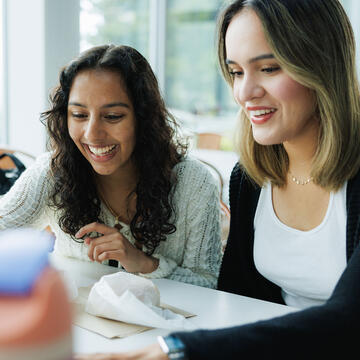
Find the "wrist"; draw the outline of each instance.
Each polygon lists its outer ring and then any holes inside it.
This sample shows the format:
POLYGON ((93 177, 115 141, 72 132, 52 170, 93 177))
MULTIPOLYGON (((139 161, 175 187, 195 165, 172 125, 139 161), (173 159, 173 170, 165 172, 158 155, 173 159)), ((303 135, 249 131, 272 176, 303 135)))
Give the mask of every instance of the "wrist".
POLYGON ((157 269, 159 265, 159 261, 158 259, 151 256, 145 255, 145 259, 146 259, 143 263, 142 269, 139 272, 143 274, 147 274, 152 272, 156 270, 157 269))
POLYGON ((188 359, 186 353, 185 345, 182 341, 181 339, 176 336, 172 335, 167 335, 169 336, 161 337, 163 336, 158 336, 158 342, 162 350, 167 356, 170 360, 186 360, 188 359))

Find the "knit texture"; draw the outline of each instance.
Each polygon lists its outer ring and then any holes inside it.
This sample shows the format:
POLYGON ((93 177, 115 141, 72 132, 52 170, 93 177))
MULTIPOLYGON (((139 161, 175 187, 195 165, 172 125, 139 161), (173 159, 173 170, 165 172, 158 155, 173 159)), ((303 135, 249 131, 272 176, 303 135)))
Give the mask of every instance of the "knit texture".
MULTIPOLYGON (((140 275, 149 278, 166 278, 212 288, 216 287, 221 259, 220 216, 219 187, 215 179, 206 167, 197 160, 188 157, 174 167, 177 183, 173 192, 173 204, 175 212, 173 219, 177 231, 166 236, 166 241, 160 243, 152 255, 159 259, 159 266, 154 272, 140 275)), ((58 222, 59 214, 47 205, 53 182, 50 172, 50 154, 46 153, 38 157, 37 161, 25 171, 8 193, 0 201, 0 229, 28 226, 42 229, 49 225, 56 236, 55 248, 54 252, 60 255, 79 259, 85 261, 90 261, 87 254, 87 246, 74 240, 60 229, 58 222)), ((100 220, 109 226, 114 226, 116 220, 105 205, 101 204, 100 220)), ((131 233, 129 225, 121 223, 123 227, 120 231, 133 245, 135 241, 131 233)))

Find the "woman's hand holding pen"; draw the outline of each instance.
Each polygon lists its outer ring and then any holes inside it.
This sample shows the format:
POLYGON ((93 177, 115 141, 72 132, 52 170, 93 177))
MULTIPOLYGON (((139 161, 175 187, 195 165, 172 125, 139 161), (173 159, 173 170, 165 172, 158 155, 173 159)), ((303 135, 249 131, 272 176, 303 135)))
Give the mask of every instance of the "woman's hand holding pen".
POLYGON ((102 234, 102 236, 93 238, 85 236, 84 243, 89 246, 88 251, 88 256, 92 261, 96 261, 100 263, 106 260, 110 259, 119 261, 126 271, 133 273, 149 273, 154 271, 158 266, 159 261, 156 258, 149 256, 133 245, 115 228, 99 223, 95 222, 84 226, 75 235, 76 238, 81 238, 90 233, 95 232, 102 234))

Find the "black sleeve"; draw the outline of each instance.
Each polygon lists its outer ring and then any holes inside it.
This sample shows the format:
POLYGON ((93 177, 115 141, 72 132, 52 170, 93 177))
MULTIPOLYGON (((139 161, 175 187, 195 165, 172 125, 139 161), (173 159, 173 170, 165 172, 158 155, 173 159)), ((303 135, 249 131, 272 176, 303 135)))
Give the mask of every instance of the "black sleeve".
MULTIPOLYGON (((200 330, 192 332, 180 332, 175 334, 185 343, 189 359, 259 359, 263 358, 270 359, 330 359, 334 358, 343 359, 351 359, 350 354, 356 353, 360 331, 360 246, 357 246, 331 297, 324 305, 313 307, 283 316, 246 325, 216 330, 200 330)), ((241 308, 237 310, 241 312, 241 308)))
POLYGON ((237 203, 238 205, 239 189, 241 184, 242 178, 241 170, 238 162, 234 167, 231 174, 230 178, 229 189, 229 194, 230 210, 231 216, 229 233, 225 250, 222 261, 218 282, 217 288, 221 290, 234 293, 239 293, 233 283, 233 277, 234 271, 238 271, 233 260, 234 255, 239 253, 237 248, 236 250, 237 243, 233 241, 234 237, 237 237, 236 230, 236 222, 233 220, 238 218, 237 203))
POLYGON ((232 172, 230 180, 230 210, 231 214, 230 225, 230 230, 221 266, 218 282, 218 289, 224 291, 268 301, 284 304, 281 294, 281 289, 276 285, 265 278, 258 272, 255 265, 253 256, 254 230, 253 222, 261 189, 254 183, 250 179, 237 163, 232 172))

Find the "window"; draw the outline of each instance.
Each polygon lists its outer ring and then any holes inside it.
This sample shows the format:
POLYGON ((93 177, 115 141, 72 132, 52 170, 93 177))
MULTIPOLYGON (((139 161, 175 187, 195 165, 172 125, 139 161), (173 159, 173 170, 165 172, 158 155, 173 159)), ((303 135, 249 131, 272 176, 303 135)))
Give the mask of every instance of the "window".
POLYGON ((148 56, 148 42, 149 12, 149 0, 80 0, 81 9, 80 18, 80 24, 81 42, 80 47, 81 51, 86 49, 92 46, 105 44, 126 45, 132 46, 138 50, 146 57, 148 56))
POLYGON ((217 0, 199 0, 195 2, 191 0, 168 0, 166 36, 166 77, 165 93, 168 106, 187 111, 194 114, 210 116, 217 116, 235 108, 226 84, 222 78, 217 64, 215 31, 217 18, 221 3, 217 0))
POLYGON ((204 127, 210 131, 222 132, 232 127, 235 116, 236 108, 230 90, 222 78, 217 64, 215 39, 216 19, 221 7, 231 0, 199 0, 195 2, 190 0, 81 0, 80 30, 81 34, 81 50, 104 43, 125 44, 135 47, 147 58, 156 74, 167 105, 178 118, 191 130, 199 130, 204 127))
POLYGON ((360 4, 358 0, 341 0, 341 2, 349 17, 352 24, 354 34, 357 46, 356 47, 356 55, 357 63, 358 75, 360 79, 360 4))
POLYGON ((4 144, 7 143, 7 127, 6 104, 6 98, 5 100, 6 93, 6 89, 7 79, 5 75, 6 74, 5 69, 5 60, 6 48, 5 33, 5 29, 6 19, 4 15, 4 1, 0 0, 0 18, 1 22, 0 29, 0 80, 1 78, 0 87, 0 144, 4 144))

